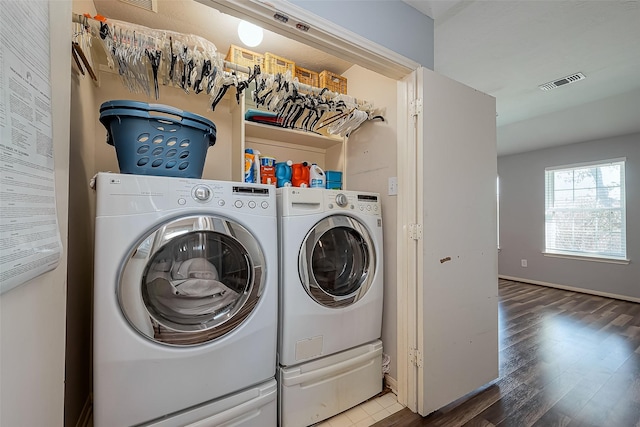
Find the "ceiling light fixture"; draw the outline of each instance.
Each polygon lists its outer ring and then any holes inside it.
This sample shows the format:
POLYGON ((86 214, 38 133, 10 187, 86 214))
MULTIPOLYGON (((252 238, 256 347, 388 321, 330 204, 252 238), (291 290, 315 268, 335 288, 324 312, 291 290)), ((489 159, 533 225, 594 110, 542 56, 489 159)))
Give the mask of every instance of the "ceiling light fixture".
POLYGON ((546 91, 554 89, 564 85, 572 83, 585 79, 587 77, 581 73, 575 73, 575 74, 568 76, 562 78, 557 80, 540 85, 539 86, 540 90, 546 91))
POLYGON ((238 29, 238 35, 240 39, 245 45, 249 47, 253 47, 257 46, 262 42, 263 38, 263 29, 256 25, 250 23, 243 20, 239 22, 238 29))

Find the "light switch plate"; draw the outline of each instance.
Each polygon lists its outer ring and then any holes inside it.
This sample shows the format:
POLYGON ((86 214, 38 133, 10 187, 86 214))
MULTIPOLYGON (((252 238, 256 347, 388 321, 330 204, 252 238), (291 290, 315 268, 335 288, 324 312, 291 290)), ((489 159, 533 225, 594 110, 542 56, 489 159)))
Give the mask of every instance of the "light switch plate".
POLYGON ((388 195, 393 196, 398 194, 398 182, 397 177, 389 177, 388 182, 388 195))

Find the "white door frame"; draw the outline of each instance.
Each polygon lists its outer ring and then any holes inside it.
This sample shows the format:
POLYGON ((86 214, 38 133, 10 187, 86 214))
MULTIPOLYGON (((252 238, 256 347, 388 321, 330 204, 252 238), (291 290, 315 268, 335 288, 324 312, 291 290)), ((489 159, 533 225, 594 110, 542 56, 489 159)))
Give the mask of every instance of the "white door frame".
POLYGON ((414 71, 398 83, 398 142, 397 163, 399 189, 398 193, 397 256, 397 368, 398 375, 397 382, 398 401, 414 412, 418 411, 418 367, 416 353, 418 346, 419 327, 417 323, 418 313, 418 270, 420 266, 418 255, 422 247, 419 243, 419 229, 414 227, 420 225, 420 206, 421 192, 418 191, 421 180, 422 169, 417 164, 422 155, 422 144, 418 143, 423 120, 419 120, 417 100, 420 86, 417 77, 418 73, 414 71), (403 127, 400 118, 405 118, 403 127))
POLYGON ((259 0, 195 0, 201 3, 215 8, 221 12, 240 18, 257 22, 264 28, 313 47, 393 79, 399 80, 419 67, 418 63, 362 36, 308 11, 285 0, 271 0, 267 1, 259 0), (306 31, 301 31, 295 27, 297 23, 303 23, 310 28, 306 31), (290 19, 286 22, 274 19, 275 12, 290 19))

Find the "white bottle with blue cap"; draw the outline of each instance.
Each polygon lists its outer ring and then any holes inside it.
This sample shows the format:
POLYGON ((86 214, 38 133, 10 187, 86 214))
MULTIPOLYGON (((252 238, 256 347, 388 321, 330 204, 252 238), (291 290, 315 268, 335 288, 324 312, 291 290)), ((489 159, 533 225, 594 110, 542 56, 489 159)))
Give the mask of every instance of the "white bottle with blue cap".
POLYGON ((309 174, 310 188, 325 188, 326 184, 325 176, 324 172, 317 164, 313 163, 310 168, 309 174))

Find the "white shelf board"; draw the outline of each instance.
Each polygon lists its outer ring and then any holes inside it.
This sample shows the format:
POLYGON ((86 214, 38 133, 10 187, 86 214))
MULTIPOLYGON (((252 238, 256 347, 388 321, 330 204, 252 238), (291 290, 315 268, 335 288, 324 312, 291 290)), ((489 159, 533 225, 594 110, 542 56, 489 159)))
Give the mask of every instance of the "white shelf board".
POLYGON ((245 121, 245 138, 258 138, 294 144, 299 146, 314 147, 322 149, 326 149, 343 143, 343 138, 339 137, 330 137, 300 130, 290 129, 248 121, 245 121))

